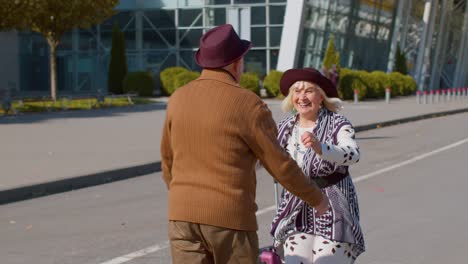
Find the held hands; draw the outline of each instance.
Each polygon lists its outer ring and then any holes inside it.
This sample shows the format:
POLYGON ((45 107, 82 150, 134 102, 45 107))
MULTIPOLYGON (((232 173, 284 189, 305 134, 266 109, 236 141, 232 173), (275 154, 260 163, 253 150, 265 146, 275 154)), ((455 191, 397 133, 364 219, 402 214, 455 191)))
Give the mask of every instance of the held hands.
POLYGON ((306 148, 312 148, 317 154, 321 155, 322 153, 322 149, 321 144, 317 137, 311 132, 305 132, 305 133, 301 135, 301 140, 303 144, 306 148))

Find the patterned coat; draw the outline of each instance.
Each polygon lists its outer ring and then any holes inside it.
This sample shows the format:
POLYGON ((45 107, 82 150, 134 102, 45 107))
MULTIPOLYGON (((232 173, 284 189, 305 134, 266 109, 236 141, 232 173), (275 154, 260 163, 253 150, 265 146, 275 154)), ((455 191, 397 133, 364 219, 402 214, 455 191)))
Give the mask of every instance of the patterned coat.
MULTIPOLYGON (((354 149, 350 146, 338 145, 337 135, 341 128, 350 127, 349 131, 354 139, 354 131, 350 122, 343 116, 322 108, 319 112, 318 120, 314 132, 322 144, 322 149, 339 148, 345 161, 335 162, 323 159, 310 148, 306 151, 302 165, 302 169, 308 178, 325 177, 334 172, 343 172, 349 175, 336 184, 322 189, 330 200, 330 208, 324 215, 317 217, 313 208, 285 189, 283 191, 280 204, 272 224, 271 233, 275 239, 275 246, 280 246, 289 235, 299 232, 318 235, 330 240, 349 243, 353 244, 353 252, 356 257, 365 250, 364 240, 359 221, 359 212, 358 201, 354 185, 348 171, 347 161, 351 161, 354 151, 359 152, 358 148, 354 149)), ((298 120, 298 114, 291 116, 280 122, 278 139, 283 148, 287 148, 288 141, 298 120)))

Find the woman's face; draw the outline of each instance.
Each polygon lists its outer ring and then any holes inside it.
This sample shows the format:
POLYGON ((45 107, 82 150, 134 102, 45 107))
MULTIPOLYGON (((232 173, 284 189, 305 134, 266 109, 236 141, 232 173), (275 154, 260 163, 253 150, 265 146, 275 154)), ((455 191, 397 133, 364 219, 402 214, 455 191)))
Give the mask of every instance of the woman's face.
POLYGON ((303 117, 313 116, 317 115, 317 114, 320 109, 321 103, 323 102, 323 98, 318 90, 318 86, 314 84, 307 82, 300 82, 300 84, 296 86, 293 90, 292 99, 295 110, 303 117))

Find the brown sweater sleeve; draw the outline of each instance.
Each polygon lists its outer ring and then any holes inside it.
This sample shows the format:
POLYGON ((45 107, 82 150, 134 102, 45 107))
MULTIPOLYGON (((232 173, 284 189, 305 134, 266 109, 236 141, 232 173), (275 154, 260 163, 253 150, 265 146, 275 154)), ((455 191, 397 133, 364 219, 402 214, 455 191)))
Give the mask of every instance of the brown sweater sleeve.
POLYGON ((162 133, 161 150, 161 164, 163 175, 163 179, 165 182, 168 189, 169 189, 171 180, 172 180, 172 176, 171 172, 173 160, 173 155, 171 143, 171 121, 168 114, 168 109, 166 110, 166 116, 162 133))
POLYGON ((322 193, 315 183, 308 180, 296 163, 280 145, 277 139, 278 131, 270 110, 264 103, 261 102, 256 105, 251 113, 253 117, 248 125, 248 133, 246 141, 268 172, 285 188, 312 206, 317 206, 322 200, 322 193))

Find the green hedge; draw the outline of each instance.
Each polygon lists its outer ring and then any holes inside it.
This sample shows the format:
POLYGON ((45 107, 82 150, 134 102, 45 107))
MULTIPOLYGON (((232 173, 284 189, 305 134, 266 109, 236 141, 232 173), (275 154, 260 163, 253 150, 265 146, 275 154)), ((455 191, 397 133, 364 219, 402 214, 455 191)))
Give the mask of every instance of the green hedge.
POLYGON ((411 76, 402 74, 397 72, 387 73, 380 71, 375 71, 371 73, 364 71, 357 71, 344 68, 340 70, 340 81, 338 87, 340 97, 345 100, 352 100, 354 97, 354 89, 359 90, 359 99, 361 100, 365 98, 385 98, 385 90, 388 86, 391 90, 391 96, 403 96, 411 94, 416 91, 416 83, 411 76))
POLYGON ((273 70, 269 72, 269 73, 265 78, 263 84, 263 85, 266 90, 268 95, 273 97, 277 97, 280 93, 280 88, 279 83, 280 85, 280 80, 284 72, 273 70))
POLYGON ((200 75, 200 73, 195 71, 185 71, 178 73, 175 77, 174 83, 175 89, 176 89, 188 83, 193 80, 197 79, 200 75))
POLYGON ((153 94, 154 80, 152 75, 148 72, 145 72, 142 71, 138 72, 132 72, 127 74, 124 79, 123 84, 123 88, 125 93, 132 93, 134 92, 141 96, 152 96, 153 94))
POLYGON ((240 84, 240 86, 249 90, 255 93, 255 94, 259 94, 259 77, 257 73, 250 72, 246 72, 241 75, 240 84))
POLYGON ((185 68, 181 67, 170 67, 161 71, 160 75, 162 90, 167 94, 165 95, 170 95, 179 87, 175 85, 176 76, 179 74, 184 72, 188 72, 190 71, 185 68))

